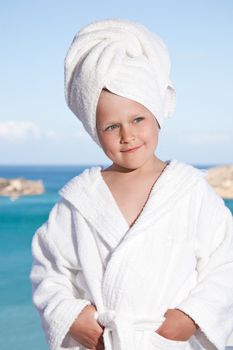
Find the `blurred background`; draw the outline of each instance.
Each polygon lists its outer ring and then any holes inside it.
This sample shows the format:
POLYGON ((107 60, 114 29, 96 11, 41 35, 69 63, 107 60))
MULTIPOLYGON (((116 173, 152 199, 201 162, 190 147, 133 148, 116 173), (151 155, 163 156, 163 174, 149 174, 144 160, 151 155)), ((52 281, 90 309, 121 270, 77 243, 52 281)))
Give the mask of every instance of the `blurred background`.
MULTIPOLYGON (((166 160, 174 158, 204 169, 219 165, 233 164, 233 109, 232 105, 233 83, 233 2, 229 0, 217 1, 213 0, 197 1, 166 0, 160 1, 88 1, 83 2, 67 0, 15 1, 0 1, 1 82, 0 89, 0 178, 23 177, 27 179, 42 179, 46 189, 42 195, 24 196, 14 200, 8 197, 0 197, 0 349, 4 350, 13 347, 18 350, 45 350, 47 347, 37 314, 31 303, 31 287, 28 274, 31 266, 31 240, 35 231, 47 218, 50 210, 58 199, 58 190, 70 179, 92 165, 108 166, 109 162, 103 152, 91 139, 75 116, 66 105, 64 95, 64 58, 74 36, 82 27, 95 20, 109 18, 122 18, 140 22, 159 35, 165 42, 169 50, 172 64, 171 75, 177 94, 177 104, 176 111, 161 130, 159 143, 156 153, 161 159, 166 160)), ((224 201, 233 213, 233 201, 229 199, 224 201)))

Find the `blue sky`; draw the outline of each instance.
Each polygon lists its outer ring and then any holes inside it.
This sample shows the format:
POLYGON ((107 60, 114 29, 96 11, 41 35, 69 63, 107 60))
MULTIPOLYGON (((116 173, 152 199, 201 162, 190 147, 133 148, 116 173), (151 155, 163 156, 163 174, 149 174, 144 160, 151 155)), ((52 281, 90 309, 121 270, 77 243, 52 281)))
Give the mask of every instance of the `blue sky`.
POLYGON ((0 27, 1 57, 0 74, 1 78, 0 131, 0 164, 108 164, 109 160, 84 130, 81 123, 65 104, 63 81, 63 67, 65 55, 72 40, 77 31, 94 20, 109 18, 124 18, 141 22, 161 37, 168 47, 172 62, 172 71, 171 75, 177 94, 177 103, 176 112, 167 122, 161 133, 158 147, 156 151, 157 156, 164 160, 174 158, 194 164, 220 164, 233 163, 233 27, 232 23, 233 13, 233 0, 214 1, 182 1, 178 0, 144 1, 65 1, 54 0, 46 1, 10 1, 0 2, 0 27))

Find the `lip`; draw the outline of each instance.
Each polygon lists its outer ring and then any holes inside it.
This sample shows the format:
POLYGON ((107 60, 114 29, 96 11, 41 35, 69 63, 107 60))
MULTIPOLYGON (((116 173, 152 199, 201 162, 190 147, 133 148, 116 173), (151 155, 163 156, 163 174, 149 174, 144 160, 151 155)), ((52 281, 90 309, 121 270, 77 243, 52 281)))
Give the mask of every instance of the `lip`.
POLYGON ((122 152, 127 153, 133 152, 140 148, 142 145, 132 148, 122 151, 122 152))

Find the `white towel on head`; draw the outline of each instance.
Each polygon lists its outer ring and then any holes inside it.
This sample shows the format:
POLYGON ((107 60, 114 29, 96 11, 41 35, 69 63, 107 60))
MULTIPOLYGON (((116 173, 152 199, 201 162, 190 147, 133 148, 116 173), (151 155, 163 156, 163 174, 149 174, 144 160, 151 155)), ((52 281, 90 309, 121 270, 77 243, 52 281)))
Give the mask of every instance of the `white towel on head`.
POLYGON ((89 24, 80 30, 75 36, 70 46, 65 59, 65 96, 68 106, 80 120, 86 130, 97 144, 100 145, 96 129, 96 110, 100 93, 104 87, 116 94, 137 101, 143 105, 153 113, 161 127, 167 117, 171 116, 175 108, 175 91, 169 77, 170 73, 170 61, 168 52, 166 47, 162 40, 145 26, 125 19, 106 19, 96 21, 89 24))

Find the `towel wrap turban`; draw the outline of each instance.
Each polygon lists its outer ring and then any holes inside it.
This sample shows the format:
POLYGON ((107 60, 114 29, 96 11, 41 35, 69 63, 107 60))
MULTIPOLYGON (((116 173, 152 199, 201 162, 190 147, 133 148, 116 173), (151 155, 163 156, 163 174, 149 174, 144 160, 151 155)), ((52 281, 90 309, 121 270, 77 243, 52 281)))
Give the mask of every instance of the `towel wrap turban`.
POLYGON ((65 98, 68 106, 79 119, 82 123, 85 129, 96 143, 101 147, 96 130, 96 110, 100 94, 103 88, 105 88, 118 95, 134 100, 143 105, 153 113, 161 128, 166 118, 171 116, 175 108, 175 91, 169 77, 170 73, 170 58, 166 47, 162 40, 145 26, 139 23, 123 19, 106 19, 93 22, 82 28, 75 36, 67 52, 64 65, 65 83, 65 98))

